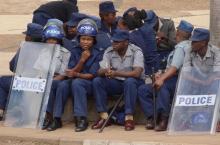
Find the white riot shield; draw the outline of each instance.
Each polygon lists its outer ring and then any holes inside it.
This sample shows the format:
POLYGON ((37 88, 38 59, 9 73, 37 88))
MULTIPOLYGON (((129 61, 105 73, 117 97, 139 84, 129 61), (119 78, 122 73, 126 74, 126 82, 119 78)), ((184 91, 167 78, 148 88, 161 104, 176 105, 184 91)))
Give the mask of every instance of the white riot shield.
POLYGON ((56 70, 57 58, 59 58, 60 52, 60 45, 30 42, 22 42, 20 47, 20 51, 16 68, 15 74, 11 88, 8 103, 6 112, 4 125, 13 127, 34 128, 41 126, 44 119, 51 86, 55 70, 56 70))
POLYGON ((219 80, 220 72, 213 71, 214 66, 210 66, 210 69, 203 71, 195 67, 182 68, 182 70, 180 74, 176 91, 173 103, 170 119, 169 118, 168 133, 171 134, 214 134, 216 130, 216 126, 218 118, 219 98, 220 97, 219 90, 219 80))

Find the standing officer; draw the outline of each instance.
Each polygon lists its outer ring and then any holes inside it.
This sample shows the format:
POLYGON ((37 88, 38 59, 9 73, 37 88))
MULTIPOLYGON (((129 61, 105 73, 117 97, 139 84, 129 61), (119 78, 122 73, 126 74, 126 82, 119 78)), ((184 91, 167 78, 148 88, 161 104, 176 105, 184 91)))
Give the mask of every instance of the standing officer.
POLYGON ((96 77, 93 81, 93 86, 94 96, 96 100, 96 106, 98 113, 99 111, 100 116, 99 120, 93 125, 92 124, 92 129, 100 129, 103 124, 108 117, 107 110, 108 112, 107 103, 107 97, 110 95, 116 95, 123 94, 125 102, 125 115, 126 113, 125 122, 125 130, 129 131, 135 129, 135 124, 133 119, 133 115, 136 102, 137 94, 137 87, 144 83, 143 79, 144 73, 144 61, 143 54, 140 48, 136 47, 135 45, 129 44, 129 35, 128 31, 120 30, 118 28, 112 38, 113 41, 112 46, 107 49, 104 54, 103 59, 100 63, 100 68, 98 72, 99 77, 96 77))
MULTIPOLYGON (((10 90, 10 86, 13 78, 13 76, 3 76, 1 77, 0 78, 0 120, 2 120, 3 114, 3 113, 5 109, 6 104, 8 95, 10 90)), ((42 34, 43 28, 41 25, 33 23, 29 23, 27 26, 27 31, 25 32, 26 36, 25 37, 25 41, 40 42, 41 42, 42 38, 42 34)), ((15 55, 10 62, 10 70, 13 72, 15 72, 15 68, 17 63, 19 53, 19 49, 15 55)))
POLYGON ((117 9, 116 11, 114 5, 112 1, 104 1, 99 4, 99 13, 101 20, 101 28, 99 30, 104 32, 111 36, 113 35, 116 28, 117 28, 116 15, 117 9))
POLYGON ((43 26, 46 24, 48 19, 55 18, 60 20, 64 23, 67 22, 70 18, 72 13, 74 12, 78 12, 77 1, 78 0, 63 0, 61 1, 55 1, 49 2, 45 4, 42 5, 33 12, 33 17, 32 22, 35 23, 39 24, 43 26))
POLYGON ((153 67, 156 69, 160 68, 159 67, 159 64, 157 59, 157 55, 156 51, 157 47, 156 42, 155 33, 152 27, 147 23, 143 23, 143 21, 146 17, 146 12, 143 10, 138 10, 137 8, 133 7, 131 8, 129 8, 124 14, 122 19, 120 23, 123 25, 124 25, 123 28, 129 31, 129 41, 137 46, 141 48, 144 56, 145 74, 150 75, 152 72, 151 68, 153 67))
POLYGON ((182 67, 184 59, 185 54, 188 50, 190 47, 191 42, 189 40, 190 36, 191 38, 191 33, 193 30, 193 25, 187 22, 182 20, 177 28, 176 40, 178 44, 175 46, 175 50, 172 52, 170 54, 167 61, 167 68, 165 73, 160 75, 156 75, 156 80, 153 87, 151 84, 145 84, 139 87, 139 97, 142 108, 147 119, 146 128, 147 129, 154 129, 157 131, 165 131, 167 127, 168 119, 170 111, 170 104, 174 95, 178 74, 179 69, 182 67), (154 86, 157 90, 156 106, 157 118, 157 122, 156 127, 154 126, 153 105, 153 88, 154 86))

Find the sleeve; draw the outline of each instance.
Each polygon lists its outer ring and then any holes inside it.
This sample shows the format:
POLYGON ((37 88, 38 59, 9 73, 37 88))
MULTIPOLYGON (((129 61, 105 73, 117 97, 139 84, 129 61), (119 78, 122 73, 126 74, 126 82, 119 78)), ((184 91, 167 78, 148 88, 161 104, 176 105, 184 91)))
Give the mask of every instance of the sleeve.
POLYGON ((182 71, 186 71, 187 72, 191 71, 192 67, 192 60, 191 53, 191 49, 187 49, 189 50, 185 52, 185 57, 183 63, 182 71))
POLYGON ((170 22, 168 33, 169 31, 168 36, 168 42, 171 47, 174 48, 174 47, 176 43, 175 39, 176 33, 176 31, 174 23, 171 19, 170 22))
POLYGON ((171 66, 173 66, 177 68, 178 70, 182 67, 184 59, 185 54, 184 49, 183 47, 179 46, 175 49, 173 57, 171 64, 171 66))
POLYGON ((105 69, 110 68, 111 67, 110 60, 110 54, 107 52, 109 51, 105 51, 105 52, 102 59, 99 64, 100 64, 100 68, 105 69))
POLYGON ((60 62, 61 60, 61 65, 59 71, 57 72, 61 75, 65 75, 65 71, 68 67, 68 65, 70 57, 70 52, 63 52, 62 49, 60 54, 61 54, 60 58, 61 58, 60 62))
POLYGON ((9 64, 9 68, 11 72, 15 72, 16 67, 19 55, 20 51, 20 49, 19 49, 14 56, 10 61, 9 64))
POLYGON ((77 63, 77 58, 76 53, 78 52, 74 51, 71 51, 71 54, 68 65, 68 69, 71 69, 75 67, 77 63))
POLYGON ((140 67, 144 69, 144 58, 143 54, 141 50, 139 50, 135 52, 134 56, 134 60, 133 67, 140 67))
POLYGON ((90 68, 89 72, 93 75, 96 76, 97 74, 98 69, 99 71, 100 65, 99 64, 100 60, 98 57, 94 62, 90 68))
POLYGON ((219 48, 215 48, 214 51, 214 56, 215 54, 214 61, 214 62, 213 66, 214 64, 213 68, 214 73, 215 72, 219 72, 220 70, 220 49, 219 48))

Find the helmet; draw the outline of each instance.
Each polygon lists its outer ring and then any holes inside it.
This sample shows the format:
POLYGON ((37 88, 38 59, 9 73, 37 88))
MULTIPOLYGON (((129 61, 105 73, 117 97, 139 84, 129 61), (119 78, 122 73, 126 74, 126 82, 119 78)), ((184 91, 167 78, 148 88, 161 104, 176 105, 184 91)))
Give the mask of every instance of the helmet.
POLYGON ((85 19, 81 21, 80 21, 77 27, 78 36, 79 35, 94 36, 96 36, 98 32, 98 29, 96 24, 93 20, 89 19, 85 19))
POLYGON ((55 25, 60 28, 58 29, 61 29, 62 33, 64 33, 63 24, 63 22, 61 20, 52 18, 53 19, 48 19, 48 20, 45 26, 44 25, 44 29, 48 27, 48 26, 55 25))
POLYGON ((60 40, 64 37, 64 35, 58 26, 54 25, 49 25, 51 26, 46 27, 43 32, 43 35, 44 39, 53 38, 60 40))

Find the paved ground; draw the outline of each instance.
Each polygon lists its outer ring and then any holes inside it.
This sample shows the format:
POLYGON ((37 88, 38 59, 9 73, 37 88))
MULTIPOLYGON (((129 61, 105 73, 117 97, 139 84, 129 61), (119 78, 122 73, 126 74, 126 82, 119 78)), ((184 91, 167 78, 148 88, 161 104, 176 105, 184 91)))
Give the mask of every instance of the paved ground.
POLYGON ((118 143, 124 143, 124 145, 141 145, 141 141, 143 145, 219 145, 220 139, 220 134, 214 135, 205 135, 183 136, 169 136, 166 132, 162 132, 158 133, 153 131, 148 131, 143 128, 145 127, 140 125, 136 127, 135 131, 125 132, 122 126, 112 126, 105 129, 103 133, 99 133, 95 130, 96 131, 89 129, 85 132, 75 133, 73 130, 73 123, 65 123, 63 128, 57 130, 53 132, 49 132, 40 130, 28 129, 11 128, 0 126, 0 137, 12 137, 8 139, 17 138, 22 138, 28 140, 33 139, 35 142, 40 140, 45 143, 49 142, 47 141, 63 144, 68 142, 72 144, 74 143, 77 145, 82 144, 83 140, 86 143, 91 142, 86 145, 92 145, 91 141, 96 141, 97 143, 93 145, 108 145, 103 142, 112 142, 118 143))

